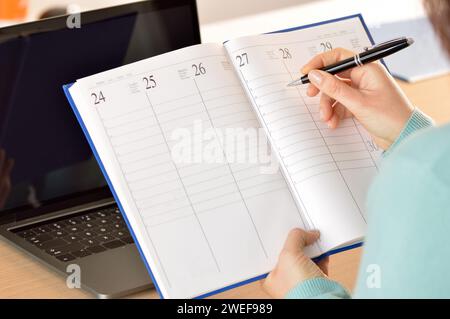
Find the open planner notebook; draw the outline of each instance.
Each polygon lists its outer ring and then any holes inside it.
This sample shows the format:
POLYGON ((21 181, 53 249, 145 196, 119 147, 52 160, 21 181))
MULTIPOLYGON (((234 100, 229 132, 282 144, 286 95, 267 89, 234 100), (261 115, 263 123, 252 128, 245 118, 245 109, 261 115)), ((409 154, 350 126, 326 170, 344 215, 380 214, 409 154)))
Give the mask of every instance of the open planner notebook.
MULTIPOLYGON (((161 296, 167 298, 203 297, 243 283, 261 278, 273 268, 289 231, 296 227, 321 230, 321 239, 306 252, 312 257, 344 249, 361 242, 366 230, 365 196, 371 180, 377 172, 378 151, 370 137, 355 119, 345 119, 338 129, 331 130, 319 119, 318 110, 319 99, 306 96, 306 85, 288 89, 287 84, 299 75, 299 68, 315 55, 333 47, 344 47, 358 52, 372 44, 361 15, 348 17, 276 33, 245 37, 219 44, 202 44, 178 50, 85 78, 65 87, 66 94, 86 134, 161 296), (261 129, 266 135, 280 169, 270 172, 257 162, 242 163, 230 160, 219 131, 228 128, 261 129), (210 139, 222 148, 223 162, 203 162, 181 163, 173 159, 173 147, 179 143, 174 132, 192 132, 195 139, 199 124, 203 130, 214 128, 210 139)), ((243 153, 249 147, 235 150, 243 153)))

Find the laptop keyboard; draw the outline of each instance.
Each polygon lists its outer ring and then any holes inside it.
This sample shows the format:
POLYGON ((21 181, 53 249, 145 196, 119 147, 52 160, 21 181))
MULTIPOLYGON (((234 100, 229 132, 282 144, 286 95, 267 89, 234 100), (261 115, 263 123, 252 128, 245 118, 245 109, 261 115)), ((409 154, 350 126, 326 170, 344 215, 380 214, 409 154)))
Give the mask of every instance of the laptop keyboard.
POLYGON ((117 207, 109 207, 74 215, 40 224, 18 229, 12 231, 37 247, 61 261, 66 262, 130 244, 134 243, 120 212, 117 207))

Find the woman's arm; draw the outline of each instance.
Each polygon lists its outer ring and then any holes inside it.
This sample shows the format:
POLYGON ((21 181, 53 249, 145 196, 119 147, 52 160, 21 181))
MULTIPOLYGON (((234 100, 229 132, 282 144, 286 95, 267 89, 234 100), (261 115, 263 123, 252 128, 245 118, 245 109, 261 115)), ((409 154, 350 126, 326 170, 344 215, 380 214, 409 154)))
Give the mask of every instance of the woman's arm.
MULTIPOLYGON (((322 120, 327 123, 330 128, 337 128, 340 121, 346 117, 355 116, 372 136, 377 144, 388 154, 409 135, 418 130, 432 125, 431 119, 413 107, 384 66, 378 63, 373 63, 344 72, 337 77, 324 72, 315 70, 343 59, 353 56, 352 52, 342 49, 336 49, 314 57, 302 70, 302 74, 308 74, 312 84, 308 87, 308 96, 315 96, 321 93, 320 112, 322 120)), ((302 249, 307 241, 303 240, 303 245, 298 244, 300 248, 287 254, 283 251, 280 255, 279 261, 276 267, 268 277, 265 283, 266 290, 274 297, 303 298, 349 298, 349 294, 339 284, 328 279, 312 261, 304 255, 302 249)), ((288 241, 300 238, 290 235, 288 241)), ((287 244, 292 247, 293 243, 287 244)))

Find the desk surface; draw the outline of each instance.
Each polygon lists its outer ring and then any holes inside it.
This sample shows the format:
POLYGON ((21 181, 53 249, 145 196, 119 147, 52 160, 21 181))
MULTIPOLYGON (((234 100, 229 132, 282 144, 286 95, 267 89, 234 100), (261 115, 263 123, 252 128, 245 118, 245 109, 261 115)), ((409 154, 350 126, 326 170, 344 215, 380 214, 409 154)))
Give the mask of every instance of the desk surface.
MULTIPOLYGON (((93 298, 91 294, 79 289, 68 289, 65 283, 65 279, 16 249, 6 242, 0 239, 0 298, 93 298)), ((450 75, 414 84, 399 83, 413 103, 435 119, 439 123, 450 121, 450 109, 448 101, 450 101, 450 75)), ((330 277, 341 283, 350 290, 353 288, 357 274, 360 257, 362 249, 360 248, 331 256, 330 261, 330 277)), ((217 298, 263 298, 268 297, 261 288, 260 281, 213 296, 217 298)), ((130 296, 132 298, 158 298, 156 292, 153 290, 130 296)))

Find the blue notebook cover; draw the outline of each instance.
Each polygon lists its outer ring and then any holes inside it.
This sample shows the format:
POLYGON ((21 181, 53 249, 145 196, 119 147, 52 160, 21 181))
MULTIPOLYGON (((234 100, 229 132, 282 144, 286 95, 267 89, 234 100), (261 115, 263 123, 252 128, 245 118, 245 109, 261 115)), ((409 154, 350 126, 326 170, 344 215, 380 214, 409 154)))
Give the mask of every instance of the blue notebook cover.
MULTIPOLYGON (((158 286, 156 281, 134 233, 133 229, 130 226, 129 222, 117 195, 101 160, 81 117, 69 91, 70 87, 74 84, 64 84, 63 89, 67 99, 83 131, 95 157, 119 208, 136 245, 143 261, 150 275, 156 289, 160 297, 163 299, 165 298, 158 286)), ((371 43, 374 44, 373 39, 361 14, 358 14, 349 16, 298 27, 271 32, 276 33, 287 32, 314 27, 319 25, 328 24, 344 20, 356 18, 360 19, 363 26, 371 43)), ((219 289, 196 297, 196 299, 201 299, 256 281, 263 279, 269 274, 264 274, 229 286, 227 286, 219 289)), ((313 259, 316 262, 328 256, 352 249, 362 246, 362 243, 358 243, 333 250, 313 259)))

